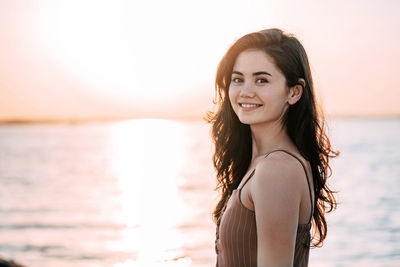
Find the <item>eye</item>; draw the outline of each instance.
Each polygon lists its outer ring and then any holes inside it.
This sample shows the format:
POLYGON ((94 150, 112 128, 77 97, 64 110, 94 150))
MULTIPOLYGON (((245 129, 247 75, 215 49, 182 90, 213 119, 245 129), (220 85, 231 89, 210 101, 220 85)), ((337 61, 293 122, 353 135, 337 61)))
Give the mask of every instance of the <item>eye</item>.
POLYGON ((268 83, 268 80, 263 78, 259 78, 255 80, 257 81, 256 82, 257 84, 268 83))
POLYGON ((232 79, 233 84, 234 83, 239 83, 244 81, 240 78, 236 77, 235 77, 233 78, 232 79))

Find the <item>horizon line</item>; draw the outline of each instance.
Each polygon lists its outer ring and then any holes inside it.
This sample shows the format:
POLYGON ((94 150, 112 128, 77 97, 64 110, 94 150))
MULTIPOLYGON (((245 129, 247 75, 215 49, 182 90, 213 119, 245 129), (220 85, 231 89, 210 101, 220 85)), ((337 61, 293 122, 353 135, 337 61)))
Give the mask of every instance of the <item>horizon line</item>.
MULTIPOLYGON (((0 119, 0 124, 77 124, 86 123, 107 122, 124 121, 128 120, 143 119, 163 119, 167 120, 188 121, 204 121, 204 116, 185 116, 181 117, 167 116, 127 116, 99 117, 86 117, 78 118, 74 117, 68 118, 8 118, 0 119)), ((366 114, 362 115, 358 114, 337 114, 333 115, 325 115, 326 120, 339 118, 348 119, 400 119, 400 114, 386 114, 382 115, 376 114, 366 114)))

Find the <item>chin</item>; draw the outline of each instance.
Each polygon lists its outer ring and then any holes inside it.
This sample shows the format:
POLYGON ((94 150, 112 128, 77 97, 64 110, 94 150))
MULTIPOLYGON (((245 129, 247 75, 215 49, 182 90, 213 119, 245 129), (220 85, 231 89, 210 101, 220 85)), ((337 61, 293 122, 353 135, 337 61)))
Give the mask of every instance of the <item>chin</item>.
POLYGON ((250 125, 260 123, 260 121, 253 118, 247 118, 239 117, 239 121, 243 124, 250 125))
POLYGON ((248 126, 265 125, 271 123, 272 121, 266 119, 254 118, 239 117, 239 121, 243 124, 250 125, 248 126))

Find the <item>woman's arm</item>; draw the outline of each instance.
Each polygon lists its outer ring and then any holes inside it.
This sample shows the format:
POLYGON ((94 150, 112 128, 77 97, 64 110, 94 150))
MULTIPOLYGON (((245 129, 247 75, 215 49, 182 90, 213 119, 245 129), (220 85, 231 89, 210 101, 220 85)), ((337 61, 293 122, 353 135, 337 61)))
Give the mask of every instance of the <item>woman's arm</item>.
POLYGON ((256 217, 258 267, 271 266, 293 266, 293 261, 301 197, 301 179, 298 179, 299 174, 303 174, 301 167, 295 159, 283 153, 273 153, 258 164, 250 189, 250 194, 254 205, 256 217))

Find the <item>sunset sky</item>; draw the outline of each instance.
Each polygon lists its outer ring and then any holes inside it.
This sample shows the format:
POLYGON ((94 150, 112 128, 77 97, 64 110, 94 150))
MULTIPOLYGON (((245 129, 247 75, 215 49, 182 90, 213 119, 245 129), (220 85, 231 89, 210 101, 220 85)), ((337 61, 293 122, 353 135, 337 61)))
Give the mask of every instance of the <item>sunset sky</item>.
POLYGON ((400 115, 399 63, 400 59, 400 1, 287 1, 239 1, 235 0, 209 1, 172 0, 166 1, 43 1, 0 0, 0 120, 17 120, 101 118, 130 117, 199 118, 211 107, 214 94, 213 80, 218 62, 232 42, 246 33, 272 27, 278 27, 295 34, 302 42, 308 53, 311 63, 317 91, 328 116, 365 116, 400 115))

